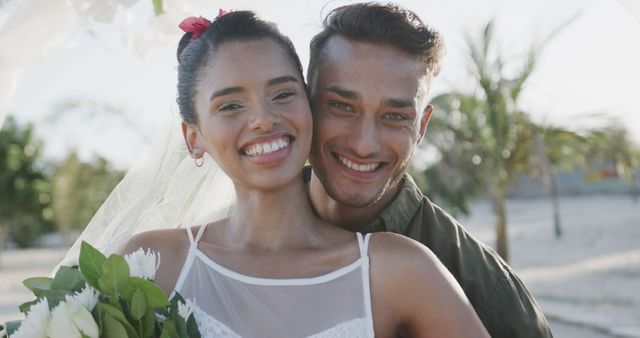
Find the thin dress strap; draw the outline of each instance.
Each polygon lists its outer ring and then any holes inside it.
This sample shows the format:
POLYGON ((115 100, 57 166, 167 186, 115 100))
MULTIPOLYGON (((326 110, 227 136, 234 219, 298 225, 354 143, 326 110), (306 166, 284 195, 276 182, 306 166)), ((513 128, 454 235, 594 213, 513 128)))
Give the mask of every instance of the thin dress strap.
POLYGON ((196 247, 204 232, 206 227, 206 225, 202 225, 199 229, 196 235, 195 240, 192 233, 192 228, 186 228, 186 229, 190 243, 193 247, 196 247))
POLYGON ((196 233, 196 237, 194 241, 194 245, 195 243, 196 247, 201 238, 206 228, 206 224, 201 226, 200 227, 197 234, 196 233))
POLYGON ((360 251, 360 256, 363 257, 368 257, 368 245, 371 233, 364 235, 364 239, 362 233, 358 232, 357 233, 358 244, 360 251))
MULTIPOLYGON (((361 258, 364 262, 362 270, 363 292, 363 296, 365 304, 365 309, 367 318, 373 323, 372 310, 369 269, 370 268, 369 264, 368 249, 369 241, 371 237, 371 233, 367 233, 363 238, 362 234, 358 232, 357 234, 358 242, 360 250, 361 258)), ((375 336, 373 325, 367 326, 368 336, 373 337, 375 336)))
POLYGON ((192 230, 191 228, 185 228, 186 231, 190 242, 191 246, 196 246, 196 243, 193 237, 192 230))

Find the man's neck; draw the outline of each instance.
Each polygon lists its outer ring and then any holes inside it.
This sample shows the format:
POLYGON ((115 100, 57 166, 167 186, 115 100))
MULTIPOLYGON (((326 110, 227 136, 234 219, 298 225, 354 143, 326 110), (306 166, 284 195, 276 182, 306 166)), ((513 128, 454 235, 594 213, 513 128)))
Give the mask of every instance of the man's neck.
POLYGON ((393 191, 389 191, 385 196, 371 206, 356 208, 345 205, 333 199, 327 192, 318 178, 312 170, 310 182, 309 180, 307 187, 309 196, 313 209, 320 218, 331 223, 339 226, 344 229, 355 232, 362 231, 377 218, 378 218, 389 204, 394 200, 402 186, 402 182, 398 184, 393 191))

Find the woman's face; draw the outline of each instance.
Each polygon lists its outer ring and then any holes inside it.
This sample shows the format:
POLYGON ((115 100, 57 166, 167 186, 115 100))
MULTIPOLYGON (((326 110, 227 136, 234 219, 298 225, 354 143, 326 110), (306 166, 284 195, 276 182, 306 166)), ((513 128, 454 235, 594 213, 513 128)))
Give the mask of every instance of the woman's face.
POLYGON ((185 126, 185 137, 192 151, 206 151, 237 185, 245 186, 251 189, 271 190, 298 178, 309 153, 312 133, 312 119, 303 81, 292 60, 274 41, 265 39, 254 41, 229 42, 218 46, 209 63, 204 69, 196 91, 195 104, 199 126, 185 126))

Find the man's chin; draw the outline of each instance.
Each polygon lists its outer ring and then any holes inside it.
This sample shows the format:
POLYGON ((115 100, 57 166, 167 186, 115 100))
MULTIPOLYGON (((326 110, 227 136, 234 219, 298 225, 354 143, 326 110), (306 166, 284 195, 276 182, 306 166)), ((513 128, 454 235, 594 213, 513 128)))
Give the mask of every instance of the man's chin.
POLYGON ((334 190, 335 191, 328 191, 329 196, 335 201, 347 207, 356 209, 363 208, 367 208, 371 207, 381 200, 384 195, 384 191, 379 192, 376 194, 365 195, 361 194, 352 194, 347 191, 343 191, 339 192, 334 190))

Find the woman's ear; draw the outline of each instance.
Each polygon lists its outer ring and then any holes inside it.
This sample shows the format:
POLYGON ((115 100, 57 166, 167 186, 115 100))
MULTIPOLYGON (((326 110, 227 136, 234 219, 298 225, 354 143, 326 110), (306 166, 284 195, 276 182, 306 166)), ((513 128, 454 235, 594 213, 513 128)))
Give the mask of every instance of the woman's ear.
POLYGON ((189 153, 198 158, 203 152, 202 147, 201 149, 200 142, 199 131, 197 126, 191 124, 186 122, 182 121, 181 127, 184 139, 188 149, 189 153))

